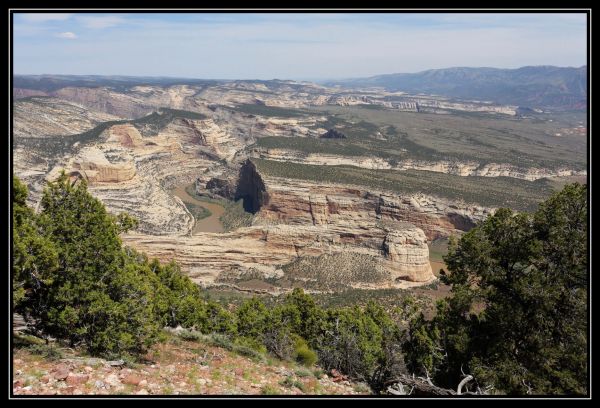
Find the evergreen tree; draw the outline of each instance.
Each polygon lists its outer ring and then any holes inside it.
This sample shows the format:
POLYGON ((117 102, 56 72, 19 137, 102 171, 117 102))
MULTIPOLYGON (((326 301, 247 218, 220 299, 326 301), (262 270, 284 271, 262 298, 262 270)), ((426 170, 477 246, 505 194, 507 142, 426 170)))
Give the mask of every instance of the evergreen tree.
POLYGON ((495 387, 498 391, 510 394, 585 394, 587 390, 587 212, 586 185, 570 184, 543 203, 535 214, 514 214, 511 210, 501 209, 450 246, 446 261, 450 273, 442 279, 452 286, 452 296, 438 304, 436 317, 428 322, 421 316, 412 321, 405 349, 413 371, 430 370, 441 385, 453 387, 460 381, 462 371, 470 371, 479 383, 495 387))
POLYGON ((152 278, 157 279, 144 264, 129 262, 118 234, 135 225, 135 221, 126 215, 114 216, 107 213, 102 203, 88 194, 85 179, 73 184, 64 173, 54 182, 50 183, 43 193, 40 216, 32 216, 30 210, 23 209, 23 188, 15 182, 14 212, 16 233, 14 265, 15 275, 30 292, 26 299, 18 309, 36 322, 36 327, 45 333, 55 337, 69 340, 72 345, 82 344, 95 353, 140 353, 153 342, 160 327, 154 314, 155 294, 152 278), (31 218, 31 224, 22 221, 31 218), (24 254, 30 254, 31 261, 24 254))
POLYGON ((26 319, 30 319, 43 313, 48 307, 46 299, 42 297, 43 289, 52 283, 53 276, 58 267, 58 257, 57 250, 52 241, 41 234, 37 222, 37 218, 32 209, 28 207, 26 202, 28 195, 27 188, 13 175, 12 204, 12 225, 13 241, 12 250, 13 262, 12 267, 13 306, 17 312, 23 314, 26 319))

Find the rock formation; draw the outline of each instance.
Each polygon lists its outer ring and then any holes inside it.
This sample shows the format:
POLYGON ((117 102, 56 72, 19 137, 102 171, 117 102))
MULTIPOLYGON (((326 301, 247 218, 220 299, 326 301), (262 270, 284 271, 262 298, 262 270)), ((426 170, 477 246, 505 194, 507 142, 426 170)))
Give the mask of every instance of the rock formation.
POLYGON ((247 160, 240 169, 239 177, 237 185, 237 189, 235 195, 235 200, 242 199, 246 211, 253 213, 258 212, 261 207, 269 202, 269 196, 266 191, 264 183, 254 164, 249 160, 247 160))
MULTIPOLYGON (((432 197, 422 194, 414 194, 402 196, 389 192, 369 188, 339 184, 324 184, 299 180, 292 180, 276 177, 266 177, 262 175, 261 180, 265 187, 269 200, 261 205, 260 211, 255 218, 255 223, 299 225, 332 225, 359 226, 374 220, 409 222, 423 230, 429 240, 461 233, 473 227, 475 223, 493 213, 494 209, 467 204, 437 197, 432 197)), ((259 174, 249 172, 245 177, 249 178, 251 174, 259 174)))
POLYGON ((344 139, 347 137, 343 133, 335 129, 329 129, 328 131, 320 136, 320 138, 333 139, 344 139))
POLYGON ((532 181, 544 178, 550 178, 570 176, 586 176, 588 171, 566 168, 521 168, 505 163, 489 163, 483 164, 473 161, 450 161, 446 160, 434 161, 408 159, 402 160, 391 160, 379 157, 369 156, 351 156, 317 153, 306 153, 289 149, 281 149, 277 148, 267 149, 256 148, 252 152, 252 156, 270 160, 305 164, 334 166, 347 165, 369 169, 410 170, 430 171, 466 177, 470 176, 491 177, 509 177, 532 181))
POLYGON ((262 277, 277 276, 277 271, 281 266, 292 262, 302 257, 315 257, 320 255, 352 252, 371 255, 388 271, 390 279, 382 285, 389 287, 401 281, 425 283, 434 280, 428 257, 428 249, 423 232, 414 226, 404 225, 400 231, 377 228, 373 222, 370 227, 352 228, 341 226, 309 226, 269 225, 241 228, 233 232, 221 234, 201 233, 190 237, 168 236, 157 238, 133 233, 123 236, 124 243, 132 246, 164 261, 175 259, 181 264, 184 271, 195 281, 204 285, 213 285, 222 273, 240 276, 251 269, 259 272, 262 277))
MULTIPOLYGON (((295 144, 290 138, 310 138, 321 144, 338 144, 318 138, 346 138, 335 126, 338 119, 345 123, 343 130, 354 139, 353 125, 363 132, 358 119, 323 112, 319 105, 371 105, 376 111, 393 109, 420 112, 476 111, 513 115, 513 107, 474 102, 457 102, 438 97, 370 89, 347 90, 291 81, 221 81, 209 85, 135 86, 124 89, 106 86, 90 87, 69 86, 41 93, 35 90, 15 90, 15 95, 25 98, 14 101, 14 172, 29 185, 31 204, 38 203, 44 183, 62 171, 88 180, 90 192, 104 202, 111 213, 128 212, 140 221, 139 229, 125 236, 124 242, 165 261, 175 258, 196 282, 210 286, 255 273, 267 280, 297 277, 299 282, 319 279, 302 269, 334 264, 327 273, 345 280, 347 276, 337 270, 340 264, 358 275, 344 283, 353 287, 394 287, 426 283, 434 279, 428 259, 427 240, 459 234, 492 213, 494 209, 423 194, 399 194, 380 188, 354 186, 337 179, 328 184, 262 175, 250 158, 257 156, 279 161, 324 165, 346 165, 375 169, 436 171, 458 176, 513 177, 534 180, 544 177, 584 174, 567 168, 543 169, 518 167, 500 163, 479 163, 471 160, 422 160, 399 148, 399 160, 367 155, 368 149, 356 149, 362 156, 335 154, 307 153, 285 148, 252 148, 257 139, 273 137, 295 144), (174 191, 195 182, 200 193, 243 201, 245 209, 253 214, 252 225, 224 233, 194 233, 195 218, 174 191), (365 265, 349 265, 362 260, 365 265), (303 108, 290 113, 290 108, 303 108)), ((366 139, 384 143, 392 140, 381 122, 368 129, 366 139)))
POLYGON ((83 150, 77 158, 72 162, 72 171, 78 170, 81 175, 90 182, 114 182, 118 183, 130 180, 135 176, 136 172, 135 164, 131 158, 122 160, 122 156, 118 156, 118 161, 114 162, 110 162, 104 152, 97 148, 91 147, 83 150))

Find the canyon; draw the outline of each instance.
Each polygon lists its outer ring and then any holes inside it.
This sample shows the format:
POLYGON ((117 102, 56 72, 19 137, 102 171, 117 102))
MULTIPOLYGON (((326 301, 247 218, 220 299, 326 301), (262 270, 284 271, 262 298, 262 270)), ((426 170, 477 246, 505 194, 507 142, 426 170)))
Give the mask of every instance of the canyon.
POLYGON ((347 90, 294 81, 219 81, 203 84, 108 86, 66 86, 51 90, 16 88, 13 94, 13 170, 30 188, 29 202, 38 209, 44 185, 64 171, 74 180, 87 180, 89 191, 113 213, 126 212, 139 219, 139 226, 122 237, 124 243, 164 262, 175 260, 198 285, 238 288, 240 283, 253 281, 269 293, 280 293, 299 286, 311 291, 337 291, 349 288, 407 288, 434 283, 428 244, 434 240, 462 234, 504 204, 492 188, 486 200, 479 200, 463 180, 476 179, 481 192, 487 187, 479 179, 501 180, 533 202, 552 189, 548 180, 586 175, 580 139, 555 141, 566 154, 550 150, 551 134, 565 123, 526 123, 517 116, 515 107, 369 89, 347 90), (461 124, 452 112, 482 113, 481 127, 498 124, 500 139, 537 146, 522 162, 492 161, 434 150, 411 132, 420 120, 427 124, 424 130, 445 143, 472 144, 474 140, 494 153, 503 151, 503 144, 493 148, 488 140, 462 130, 443 135, 430 123, 461 124), (403 186, 402 182, 387 186, 376 179, 378 170, 416 176, 415 187, 403 186), (453 190, 418 188, 431 174, 442 173, 457 183, 453 190), (356 177, 322 178, 321 169, 370 169, 356 177), (390 133, 390 124, 376 115, 396 113, 412 121, 390 133), (277 170, 274 164, 299 165, 300 177, 277 170), (197 220, 199 208, 209 216, 197 220), (516 136, 513 127, 527 130, 516 136), (268 141, 285 147, 264 146, 268 141), (421 152, 434 152, 428 160, 421 152), (324 138, 324 134, 345 136, 324 138))

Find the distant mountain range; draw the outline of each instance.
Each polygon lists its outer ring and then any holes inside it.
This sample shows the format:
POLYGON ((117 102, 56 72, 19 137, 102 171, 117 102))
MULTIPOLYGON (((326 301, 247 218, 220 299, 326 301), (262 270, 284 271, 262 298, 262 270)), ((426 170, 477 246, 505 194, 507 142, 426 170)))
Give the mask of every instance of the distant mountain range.
MULTIPOLYGON (((587 108, 587 65, 578 68, 547 66, 529 66, 515 69, 481 68, 470 68, 464 67, 428 70, 417 73, 391 74, 355 79, 323 81, 321 85, 351 88, 368 87, 380 87, 392 91, 403 91, 409 93, 435 94, 452 98, 485 101, 506 105, 514 105, 522 107, 567 110, 574 109, 578 110, 587 108)), ((208 86, 228 82, 238 82, 261 83, 267 85, 283 84, 293 86, 293 82, 278 80, 262 81, 254 80, 241 81, 180 78, 80 75, 15 75, 12 79, 16 97, 45 94, 66 87, 93 87, 108 86, 121 91, 139 85, 169 86, 183 84, 201 86, 208 86)))
POLYGON ((455 98, 493 101, 500 104, 506 104, 532 108, 585 109, 587 105, 587 65, 578 68, 547 66, 528 66, 516 69, 478 68, 459 67, 444 69, 435 69, 414 73, 378 75, 373 77, 323 82, 325 86, 362 87, 381 87, 391 91, 403 91, 411 93, 421 93, 442 95, 455 98))
POLYGON ((119 89, 124 89, 136 86, 145 85, 168 86, 183 84, 194 85, 213 85, 220 81, 215 80, 163 77, 148 77, 87 75, 14 75, 13 80, 13 88, 33 90, 44 92, 51 92, 66 87, 99 87, 104 86, 119 89))

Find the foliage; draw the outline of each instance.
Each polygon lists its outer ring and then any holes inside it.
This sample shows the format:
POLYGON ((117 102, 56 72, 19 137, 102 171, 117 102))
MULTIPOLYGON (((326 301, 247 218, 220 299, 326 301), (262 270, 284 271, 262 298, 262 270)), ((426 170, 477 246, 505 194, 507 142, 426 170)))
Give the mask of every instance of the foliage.
POLYGON ((36 354, 42 356, 46 359, 53 361, 62 359, 64 356, 60 349, 53 343, 47 344, 34 344, 28 347, 28 349, 32 354, 36 354))
POLYGON ((295 345, 294 359, 299 363, 307 367, 313 366, 317 361, 317 353, 311 350, 305 340, 301 338, 298 338, 295 345))
POLYGON ((15 308, 27 319, 34 322, 37 329, 48 335, 69 340, 71 345, 84 344, 91 352, 140 352, 153 341, 159 329, 152 312, 153 295, 149 272, 140 265, 133 263, 127 264, 118 234, 136 224, 132 219, 124 215, 116 217, 108 214, 102 204, 88 194, 85 180, 74 185, 63 172, 58 180, 48 185, 42 198, 40 215, 36 215, 30 209, 24 209, 22 199, 26 193, 15 181, 13 214, 15 232, 13 266, 17 287, 25 288, 25 293, 15 308))
POLYGON ((114 216, 107 213, 102 203, 88 194, 85 179, 72 183, 64 172, 56 181, 48 184, 41 201, 41 212, 36 214, 26 206, 27 189, 17 179, 13 179, 13 274, 14 308, 39 331, 45 335, 67 340, 71 346, 82 345, 95 354, 129 354, 138 355, 157 340, 160 330, 164 325, 193 327, 202 324, 204 329, 218 328, 226 332, 221 320, 231 321, 223 310, 208 314, 213 309, 202 300, 198 287, 182 274, 176 264, 160 265, 156 260, 149 262, 146 256, 122 246, 119 234, 137 225, 137 221, 125 214, 114 216))
POLYGON ((511 394, 587 394, 587 297, 588 293, 587 268, 587 210, 586 187, 573 183, 543 202, 534 214, 514 214, 511 210, 501 209, 457 241, 451 241, 448 254, 445 258, 450 274, 443 277, 444 282, 452 285, 452 296, 438 303, 437 314, 433 320, 426 322, 421 314, 412 320, 405 349, 412 371, 428 370, 441 385, 455 386, 462 377, 461 368, 472 373, 479 383, 494 387, 499 392, 511 394))
POLYGON ((587 206, 585 186, 569 185, 541 205, 535 214, 517 213, 502 208, 459 240, 451 239, 445 261, 451 274, 441 276, 444 283, 452 285, 452 296, 438 303, 435 318, 426 321, 414 299, 407 297, 390 313, 380 304, 368 300, 364 306, 323 308, 299 288, 267 307, 257 296, 245 301, 233 312, 204 297, 199 287, 183 274, 176 263, 163 264, 122 245, 119 234, 137 225, 135 220, 124 214, 113 216, 87 190, 85 180, 72 183, 64 173, 44 191, 39 215, 26 206, 27 188, 17 179, 13 178, 13 305, 39 332, 86 347, 92 354, 138 356, 160 338, 160 329, 165 326, 188 328, 182 336, 191 340, 204 339, 198 333, 206 334, 211 343, 260 360, 265 352, 310 366, 317 362, 327 370, 334 368, 379 390, 388 379, 406 370, 404 360, 412 372, 429 374, 438 385, 455 387, 465 370, 474 375, 480 386, 493 386, 500 393, 585 394, 587 373, 586 339, 587 323, 587 206), (403 333, 396 321, 409 321, 407 333, 403 333))
POLYGON ((52 241, 41 233, 37 224, 37 217, 32 210, 26 204, 28 193, 26 187, 13 175, 12 203, 13 265, 12 285, 13 289, 13 306, 18 313, 25 313, 30 309, 34 315, 41 314, 46 306, 43 300, 40 296, 44 287, 52 284, 53 276, 59 267, 57 249, 52 241))
POLYGON ((370 302, 366 308, 324 309, 318 306, 310 295, 304 293, 302 289, 295 289, 282 300, 268 310, 260 299, 253 298, 243 303, 238 309, 238 334, 259 339, 269 352, 282 359, 295 360, 304 365, 311 366, 318 360, 320 365, 327 369, 335 368, 355 378, 364 380, 379 388, 383 382, 399 368, 401 359, 399 346, 400 330, 383 308, 370 302))

